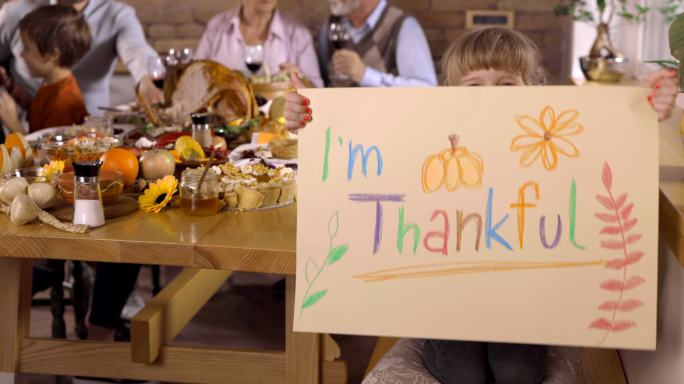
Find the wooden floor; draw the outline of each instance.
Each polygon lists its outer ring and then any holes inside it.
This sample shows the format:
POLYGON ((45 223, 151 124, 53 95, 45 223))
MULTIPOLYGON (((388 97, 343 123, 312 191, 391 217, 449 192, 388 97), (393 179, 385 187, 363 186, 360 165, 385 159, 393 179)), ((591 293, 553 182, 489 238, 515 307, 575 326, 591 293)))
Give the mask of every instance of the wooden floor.
MULTIPOLYGON (((284 319, 284 296, 280 296, 272 289, 271 284, 277 278, 244 273, 236 276, 233 284, 226 284, 222 288, 179 335, 172 344, 179 346, 203 346, 222 347, 234 349, 260 349, 285 350, 284 319)), ((376 338, 353 336, 335 336, 342 350, 342 359, 348 362, 349 374, 349 384, 360 383, 374 347, 376 338)), ((51 317, 48 307, 33 307, 32 313, 31 337, 49 337, 51 317)), ((149 269, 143 267, 137 292, 147 299, 151 297, 149 269)), ((37 375, 20 375, 20 384, 54 384, 54 377, 37 375)), ((73 314, 68 307, 66 315, 68 336, 73 338, 73 314)), ((177 273, 177 269, 170 268, 164 270, 162 281, 165 281, 177 273)))

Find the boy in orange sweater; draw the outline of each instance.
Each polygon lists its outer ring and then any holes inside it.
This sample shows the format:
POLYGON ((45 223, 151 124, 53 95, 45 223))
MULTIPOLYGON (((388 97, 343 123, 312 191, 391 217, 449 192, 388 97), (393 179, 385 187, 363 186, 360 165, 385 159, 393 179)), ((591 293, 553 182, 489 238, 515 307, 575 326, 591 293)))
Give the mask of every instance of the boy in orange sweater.
POLYGON ((91 41, 90 31, 85 19, 73 7, 57 5, 53 5, 38 8, 26 15, 19 23, 21 39, 24 47, 22 55, 32 76, 45 79, 43 84, 32 101, 20 97, 15 101, 10 94, 15 94, 11 83, 7 92, 0 90, 0 121, 12 132, 24 132, 17 111, 17 103, 28 110, 28 118, 30 132, 50 127, 84 123, 84 119, 88 114, 81 91, 71 71, 71 67, 78 62, 89 49, 91 41))

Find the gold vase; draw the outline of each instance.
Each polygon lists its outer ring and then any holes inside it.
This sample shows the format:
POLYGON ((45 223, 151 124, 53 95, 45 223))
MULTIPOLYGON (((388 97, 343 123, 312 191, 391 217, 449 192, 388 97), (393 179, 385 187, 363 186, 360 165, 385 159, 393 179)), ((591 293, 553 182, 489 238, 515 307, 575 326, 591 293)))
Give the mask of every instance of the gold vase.
POLYGON ((597 28, 597 35, 591 48, 588 56, 580 57, 580 65, 585 77, 589 80, 601 82, 620 82, 626 70, 626 60, 614 47, 611 40, 607 23, 600 23, 597 28))
POLYGON ((606 59, 622 57, 622 55, 617 52, 612 43, 609 31, 609 26, 605 23, 600 23, 597 28, 597 35, 592 46, 590 50, 589 57, 592 58, 602 58, 606 59))

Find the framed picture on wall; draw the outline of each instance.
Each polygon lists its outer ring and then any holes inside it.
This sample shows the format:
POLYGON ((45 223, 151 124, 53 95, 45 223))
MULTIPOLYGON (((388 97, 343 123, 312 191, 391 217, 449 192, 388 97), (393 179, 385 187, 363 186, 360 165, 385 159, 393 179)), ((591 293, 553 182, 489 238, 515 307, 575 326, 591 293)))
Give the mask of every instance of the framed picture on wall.
POLYGON ((512 10, 466 10, 466 29, 489 27, 500 27, 513 28, 514 26, 515 12, 512 10))

